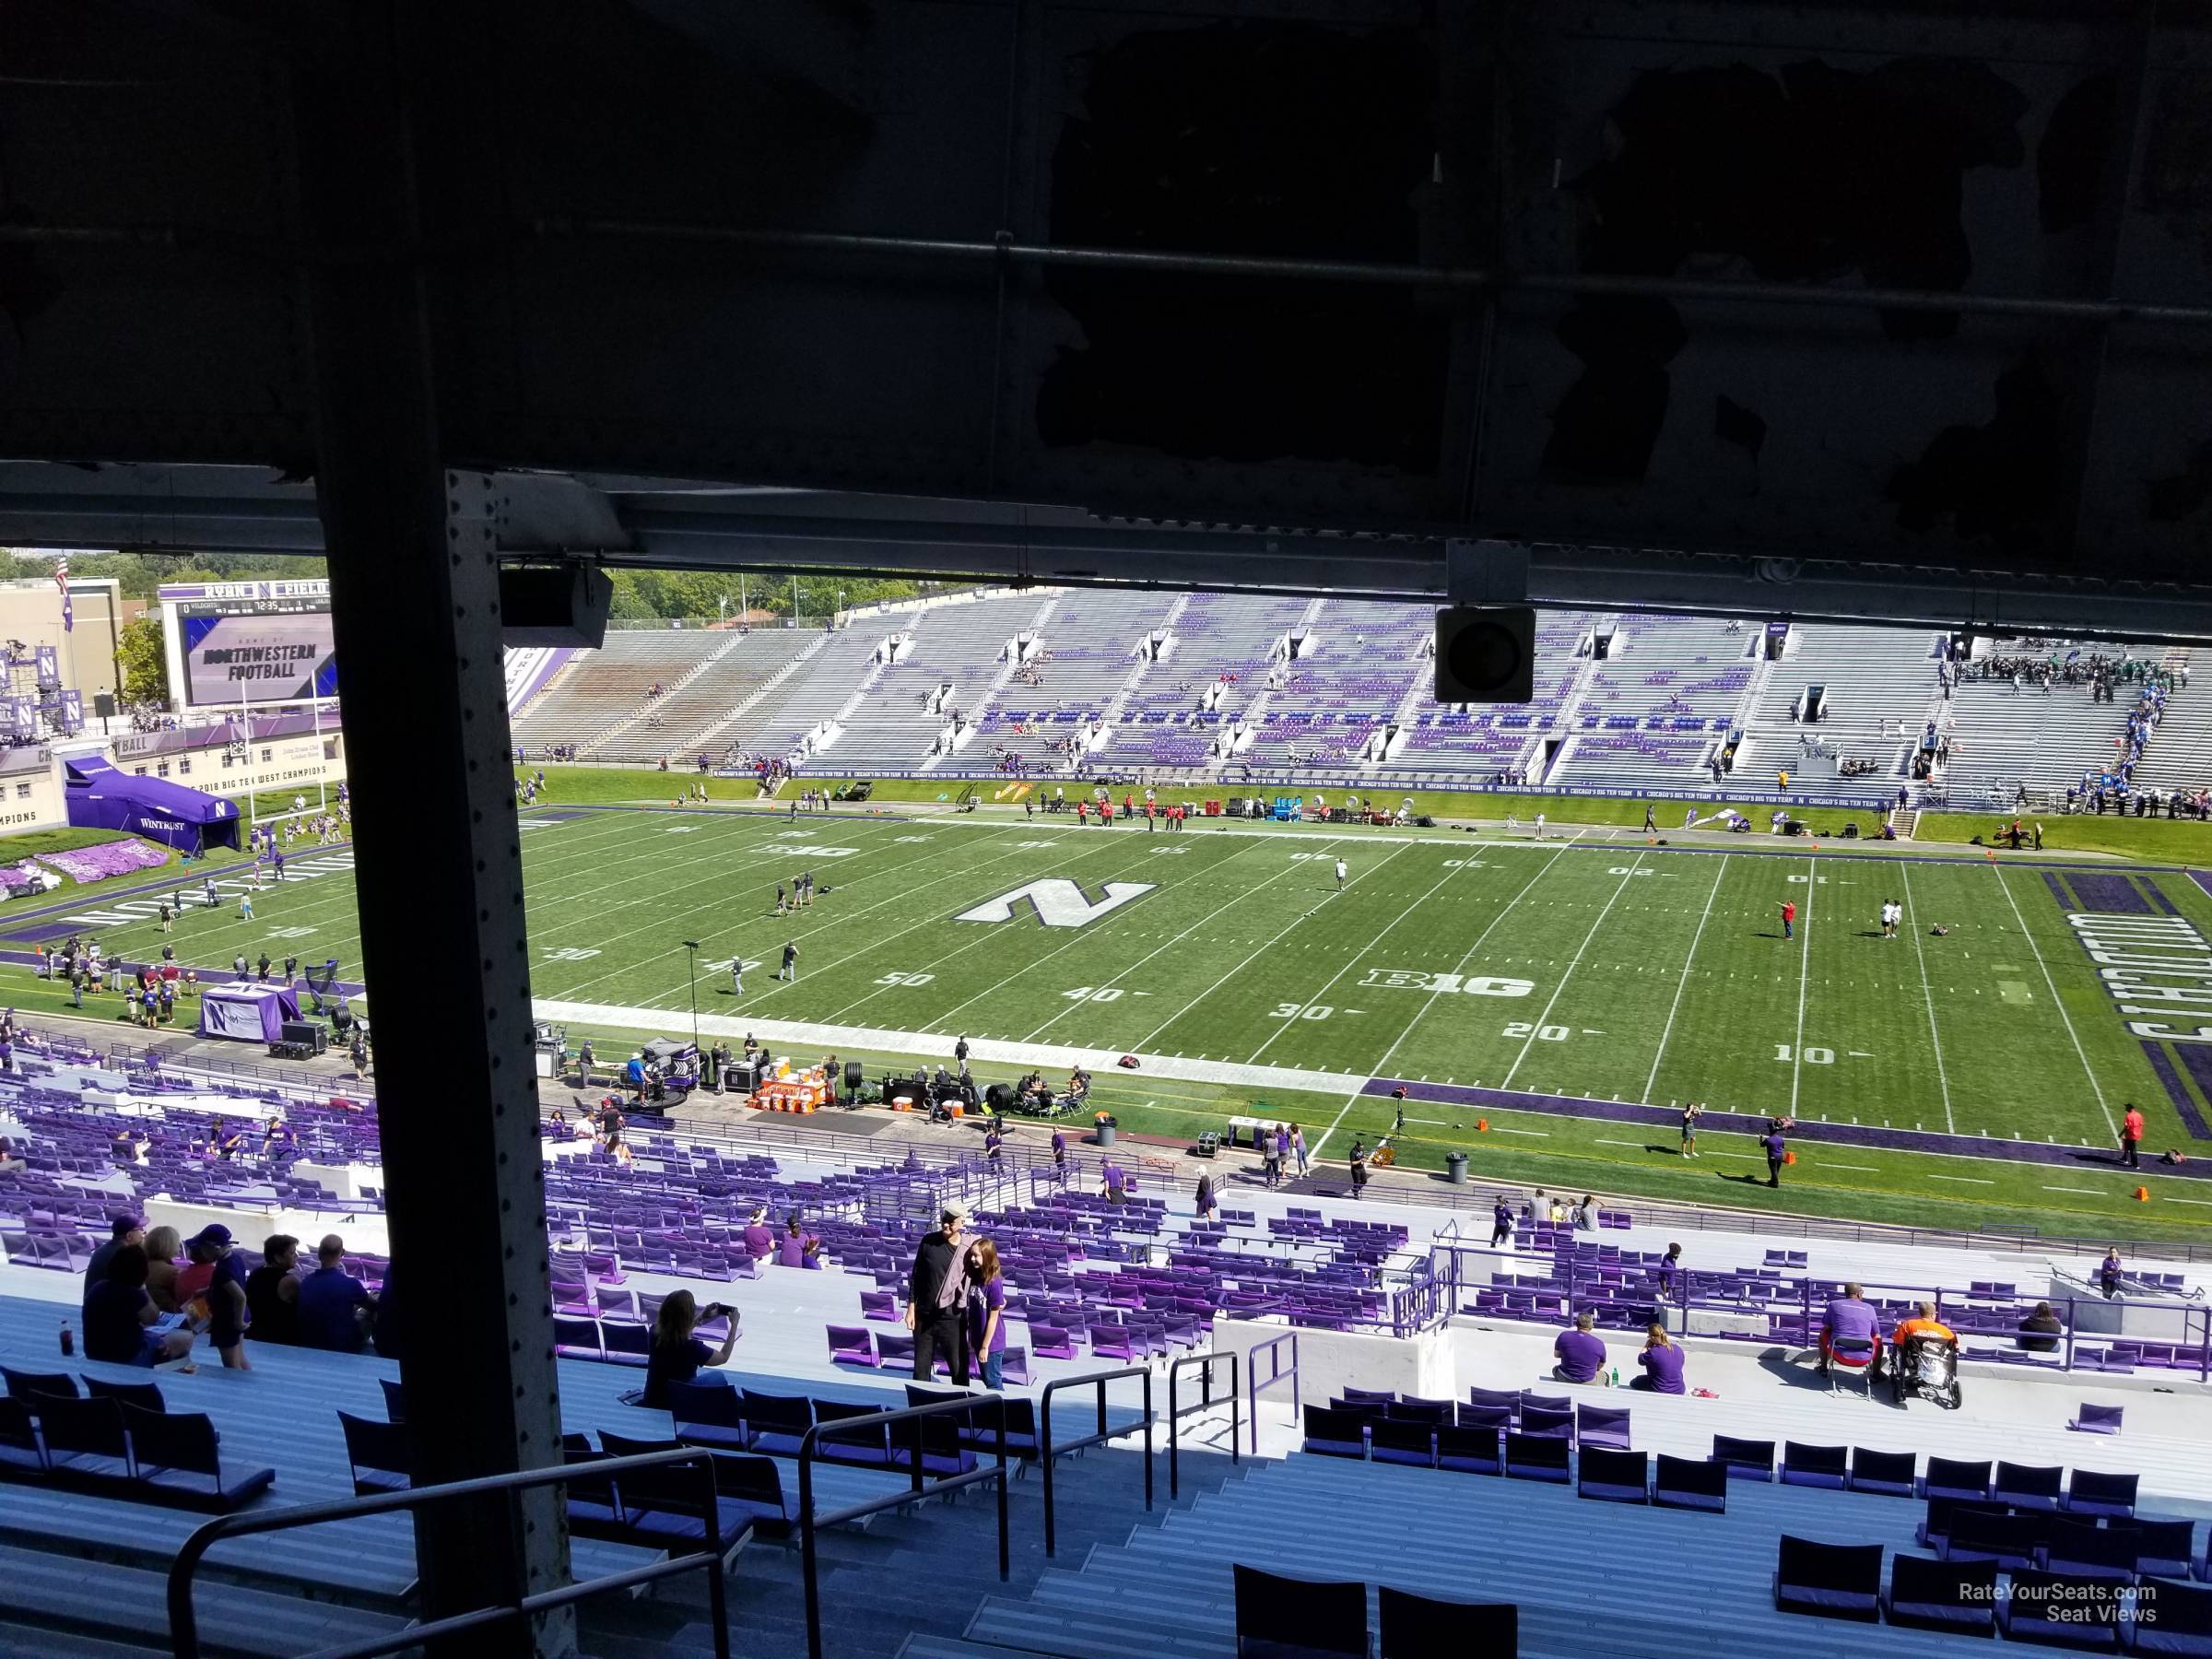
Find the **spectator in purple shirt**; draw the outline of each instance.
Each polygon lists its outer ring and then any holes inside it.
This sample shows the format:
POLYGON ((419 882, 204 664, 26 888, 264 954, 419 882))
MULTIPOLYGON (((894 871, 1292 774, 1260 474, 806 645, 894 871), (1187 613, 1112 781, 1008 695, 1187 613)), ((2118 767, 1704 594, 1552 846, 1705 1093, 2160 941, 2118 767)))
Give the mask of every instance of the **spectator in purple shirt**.
POLYGON ((1554 1344, 1556 1363, 1552 1375, 1557 1380, 1570 1382, 1587 1383, 1596 1381, 1605 1369, 1606 1350, 1604 1343, 1593 1334, 1594 1320, 1589 1312, 1576 1314, 1573 1329, 1562 1334, 1554 1344))
POLYGON ((753 1211, 748 1224, 743 1230, 743 1241, 749 1256, 757 1267, 776 1252, 775 1236, 767 1223, 767 1211, 764 1206, 753 1211))
POLYGON ((971 1343, 982 1362, 982 1382, 985 1388, 995 1392, 1002 1387, 1002 1359, 1007 1345, 1005 1312, 1006 1294, 998 1254, 991 1240, 982 1240, 970 1252, 969 1276, 971 1287, 980 1288, 980 1296, 971 1294, 971 1343))
POLYGON ((1871 1342, 1877 1360, 1880 1344, 1877 1332, 1877 1320, 1874 1309, 1863 1300, 1862 1286, 1853 1281, 1843 1287, 1843 1295, 1828 1302, 1821 1322, 1819 1374, 1828 1373, 1833 1344, 1840 1337, 1853 1343, 1871 1342))
POLYGON ((1648 1327, 1646 1345, 1637 1359, 1645 1373, 1631 1380, 1630 1388, 1653 1393, 1681 1395, 1687 1392, 1683 1381, 1684 1351, 1672 1345, 1663 1324, 1653 1324, 1648 1327))
POLYGON ((778 1252, 778 1265, 787 1267, 801 1268, 819 1265, 814 1259, 819 1248, 819 1240, 804 1231, 798 1212, 794 1211, 788 1216, 786 1231, 780 1242, 778 1252))

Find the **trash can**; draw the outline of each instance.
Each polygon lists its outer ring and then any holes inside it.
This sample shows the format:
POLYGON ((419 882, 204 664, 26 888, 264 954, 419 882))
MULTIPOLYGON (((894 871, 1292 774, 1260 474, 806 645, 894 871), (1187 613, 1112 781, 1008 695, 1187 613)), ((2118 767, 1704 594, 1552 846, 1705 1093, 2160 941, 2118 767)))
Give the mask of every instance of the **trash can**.
POLYGON ((1447 1153, 1445 1160, 1445 1177, 1449 1184, 1461 1185, 1466 1184, 1466 1172, 1468 1155, 1461 1150, 1447 1153))
POLYGON ((1095 1124, 1095 1144, 1102 1147, 1114 1145, 1116 1140, 1117 1125, 1113 1122, 1103 1121, 1095 1124))

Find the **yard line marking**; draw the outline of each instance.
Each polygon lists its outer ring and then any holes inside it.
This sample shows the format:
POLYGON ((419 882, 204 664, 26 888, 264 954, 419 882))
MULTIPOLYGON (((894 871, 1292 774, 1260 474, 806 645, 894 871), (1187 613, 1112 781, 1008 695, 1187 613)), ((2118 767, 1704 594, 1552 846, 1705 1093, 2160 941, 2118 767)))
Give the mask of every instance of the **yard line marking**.
POLYGON ((1922 933, 1917 924, 1917 913, 1912 896, 1908 865, 1900 862, 1900 868, 1902 878, 1908 921, 1904 924, 1912 929, 1924 988, 1924 1003, 1929 1022, 1936 1065, 1944 1106, 1947 1132, 1956 1133, 1956 1129, 1932 998, 1932 991, 1927 973, 1922 933))
MULTIPOLYGON (((1560 846, 1486 926, 1457 964, 1454 971, 1462 971, 1494 929, 1573 844, 1571 840, 1560 846)), ((1374 1075, 1382 1075, 1399 1048, 1430 1009, 1440 993, 1431 988, 1408 1022, 1374 1066, 1374 1075)), ((1351 1092, 1326 1130, 1314 1143, 1312 1155, 1317 1159, 1322 1148, 1361 1097, 1360 1088, 1351 1092)))
MULTIPOLYGON (((1329 893, 1313 908, 1304 912, 1255 948, 1243 959, 1133 1045, 1131 1052, 1141 1052, 1149 1041, 1172 1025, 1277 943, 1307 921, 1335 894, 1329 893)), ((1373 867, 1351 877, 1347 887, 1373 875, 1409 847, 1420 843, 1402 842, 1387 856, 1373 867)))
POLYGON ((2019 908, 2009 883, 2006 881, 2001 867, 1993 864, 1989 866, 2006 895, 2033 957, 2044 978, 2054 1006, 2059 1014, 2099 1103, 2100 1113, 2106 1117, 2110 1135, 2117 1135, 2118 1124, 2112 1117, 2094 1068, 2088 1060, 2077 1033, 2057 992, 2054 981, 2019 908))
POLYGON ((1879 1172, 1877 1166, 1863 1166, 1853 1164, 1837 1163, 1823 1159, 1821 1167, 1825 1169, 1848 1170, 1863 1172, 1879 1172))
MULTIPOLYGON (((1275 874, 1259 882, 1247 887, 1244 890, 1204 913, 1191 924, 1135 961, 1120 973, 1099 988, 1105 989, 1120 985, 1147 962, 1175 946, 1194 932, 1218 918, 1228 909, 1288 876, 1300 866, 1287 864, 1275 874)), ((1082 1005, 1069 1002, 1025 1037, 1023 1041, 1033 1041, 1053 1024, 1082 1005)), ((1218 860, 1206 867, 1206 875, 1219 869, 1241 854, 1231 853, 1229 858, 1218 860)), ((990 989, 994 991, 1030 970, 1026 969, 990 989)), ((1150 994, 1139 991, 1134 994, 1142 995, 1150 994)), ((1310 909, 1305 914, 1312 913, 1310 909)))
MULTIPOLYGON (((1311 997, 1300 1004, 1300 1011, 1319 1005, 1322 997, 1356 965, 1371 954, 1383 939, 1460 871, 1448 867, 1435 883, 1378 931, 1367 945, 1349 957, 1311 997)), ((1257 1063, 1261 1054, 1298 1021, 1294 1019, 1282 1022, 1247 1057, 1246 1064, 1257 1063)))
MULTIPOLYGON (((1074 936, 1007 975, 981 993, 930 1016, 932 1021, 941 1031, 954 1014, 1077 946, 1096 941, 1117 921, 1124 921, 1134 912, 1125 907, 1110 914, 1096 925, 1068 930, 1074 936)), ((960 954, 1002 941, 994 929, 987 926, 975 929, 976 937, 926 960, 924 967, 934 971, 960 954)), ((877 987, 827 1017, 833 1023, 841 1020, 853 1009, 883 994, 888 987, 877 987)), ((1118 864, 1111 875, 1092 877, 1102 884, 1135 875, 1141 864, 1133 862, 1118 864)), ((1204 876, 1241 855, 1241 849, 1212 861, 1199 874, 1204 876)))
POLYGON ((1817 885, 1817 859, 1809 857, 1806 880, 1807 895, 1801 920, 1804 924, 1804 933, 1799 941, 1801 945, 1801 972, 1794 1045, 1792 1053, 1793 1075, 1790 1116, 1794 1117, 1797 1112, 1804 1049, 1803 1037, 1806 994, 1809 980, 1809 924, 1817 885))
POLYGON ((1961 1177, 1936 1174, 1925 1177, 1930 1180, 1961 1183, 1981 1184, 1995 1184, 1993 1181, 1977 1178, 1961 1177))
POLYGON ((1489 1133, 1515 1135, 1548 1138, 1550 1133, 1494 1125, 1489 1133))
POLYGON ((1543 1011, 1532 1027, 1530 1037, 1524 1040, 1522 1051, 1500 1085, 1500 1088, 1510 1088, 1513 1077, 1533 1046, 1536 1035, 1550 1020, 1551 1014, 1592 940, 1646 855, 1641 851, 1618 884, 1615 892, 1601 910, 1573 957, 1569 962, 1543 1011))
POLYGON ((2212 1201, 2195 1200, 2182 1198, 2167 1198, 2166 1202, 2188 1205, 2193 1206, 2212 1207, 2212 1201))
POLYGON ((1696 950, 1717 894, 1729 855, 1724 853, 1716 861, 1719 867, 1683 965, 1677 986, 1647 1081, 1643 1096, 1647 1103, 1651 1100, 1656 1078, 1687 984, 1696 950))
POLYGON ((1629 1147, 1641 1148, 1647 1144, 1641 1142, 1598 1137, 1595 1144, 1629 1147))
POLYGON ((2103 1195, 2095 1189, 2083 1189, 2067 1186, 2045 1185, 2042 1190, 2088 1195, 2103 1195))

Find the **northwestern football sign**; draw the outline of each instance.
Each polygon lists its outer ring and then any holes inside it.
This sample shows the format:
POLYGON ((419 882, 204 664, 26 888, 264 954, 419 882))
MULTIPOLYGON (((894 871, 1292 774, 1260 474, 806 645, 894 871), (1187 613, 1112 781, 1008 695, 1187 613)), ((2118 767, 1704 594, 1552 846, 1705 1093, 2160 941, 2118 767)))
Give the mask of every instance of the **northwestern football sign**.
POLYGON ((331 620, 328 612, 244 615, 185 615, 181 618, 187 700, 195 707, 294 701, 336 694, 331 620))
POLYGON ((1156 884, 1110 881, 1103 885, 1100 899, 1093 902, 1076 881, 1066 878, 1041 878, 959 913, 955 919, 967 922, 1003 923, 1012 920, 1018 906, 1027 901, 1043 924, 1052 927, 1080 927, 1153 889, 1156 884))

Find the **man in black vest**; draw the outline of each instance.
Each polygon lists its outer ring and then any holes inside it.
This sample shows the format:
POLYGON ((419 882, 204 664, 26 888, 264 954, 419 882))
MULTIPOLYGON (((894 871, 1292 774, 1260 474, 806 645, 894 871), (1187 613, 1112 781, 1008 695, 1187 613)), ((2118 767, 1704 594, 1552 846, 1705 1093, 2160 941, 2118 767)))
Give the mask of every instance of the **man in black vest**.
POLYGON ((968 1387, 969 1354, 965 1337, 969 1259, 964 1231, 968 1212, 965 1203, 949 1199, 941 1215, 939 1230, 927 1234, 919 1246, 911 1273, 905 1323, 915 1337, 913 1380, 925 1382, 933 1379, 935 1356, 941 1351, 948 1359, 955 1386, 968 1387))

